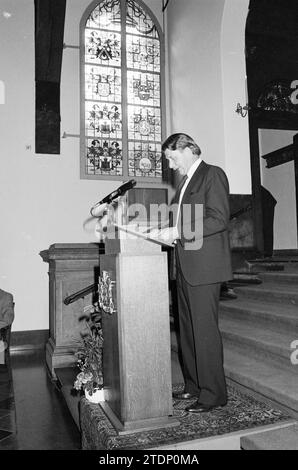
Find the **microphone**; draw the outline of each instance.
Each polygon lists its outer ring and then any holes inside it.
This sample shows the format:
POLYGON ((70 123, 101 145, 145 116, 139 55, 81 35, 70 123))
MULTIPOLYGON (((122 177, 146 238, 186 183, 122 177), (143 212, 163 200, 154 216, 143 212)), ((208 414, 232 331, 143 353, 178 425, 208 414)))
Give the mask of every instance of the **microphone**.
POLYGON ((97 207, 103 204, 109 204, 115 199, 121 196, 126 192, 131 189, 136 185, 136 181, 134 180, 129 180, 108 195, 106 196, 100 201, 94 205, 91 209, 91 215, 93 215, 93 210, 97 207))

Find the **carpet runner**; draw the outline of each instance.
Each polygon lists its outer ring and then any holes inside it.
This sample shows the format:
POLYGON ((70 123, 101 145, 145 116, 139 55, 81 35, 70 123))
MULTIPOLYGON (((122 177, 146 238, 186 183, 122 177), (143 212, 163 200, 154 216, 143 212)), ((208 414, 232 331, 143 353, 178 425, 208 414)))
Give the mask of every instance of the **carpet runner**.
MULTIPOLYGON (((237 431, 254 428, 271 424, 282 423, 289 420, 289 416, 280 411, 241 393, 232 387, 228 387, 229 402, 225 407, 216 409, 209 412, 198 415, 185 413, 184 408, 194 400, 173 400, 174 416, 178 418, 181 424, 173 428, 167 428, 119 436, 99 405, 93 404, 82 398, 81 403, 80 415, 82 438, 82 447, 86 450, 135 449, 133 450, 153 448, 164 445, 174 444, 180 442, 221 435, 237 431)), ((173 391, 183 391, 183 384, 174 386, 173 391)))

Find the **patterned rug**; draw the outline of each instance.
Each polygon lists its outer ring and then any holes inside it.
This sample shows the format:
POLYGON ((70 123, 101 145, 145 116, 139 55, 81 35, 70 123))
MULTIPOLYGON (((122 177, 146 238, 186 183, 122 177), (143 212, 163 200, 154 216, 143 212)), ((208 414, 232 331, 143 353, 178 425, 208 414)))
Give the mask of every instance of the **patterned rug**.
MULTIPOLYGON (((80 416, 82 436, 82 447, 89 450, 132 449, 143 449, 213 436, 217 436, 233 432, 288 420, 290 417, 266 404, 258 401, 253 398, 241 393, 232 387, 228 387, 228 404, 222 408, 215 409, 207 413, 197 415, 184 412, 185 407, 195 400, 173 400, 173 414, 180 422, 180 426, 136 433, 122 436, 118 436, 114 428, 99 405, 88 402, 84 397, 81 401, 81 412, 80 416)), ((183 390, 183 385, 177 385, 172 388, 175 392, 183 390)))

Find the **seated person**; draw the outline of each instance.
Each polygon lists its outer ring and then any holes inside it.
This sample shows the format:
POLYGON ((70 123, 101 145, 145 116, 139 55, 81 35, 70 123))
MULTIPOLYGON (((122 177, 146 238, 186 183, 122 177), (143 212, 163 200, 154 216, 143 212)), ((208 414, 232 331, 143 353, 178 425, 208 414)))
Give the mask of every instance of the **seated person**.
POLYGON ((5 290, 0 289, 0 340, 6 340, 7 338, 6 334, 7 332, 8 326, 9 328, 12 323, 14 318, 14 305, 13 298, 12 294, 9 293, 4 291, 5 290))

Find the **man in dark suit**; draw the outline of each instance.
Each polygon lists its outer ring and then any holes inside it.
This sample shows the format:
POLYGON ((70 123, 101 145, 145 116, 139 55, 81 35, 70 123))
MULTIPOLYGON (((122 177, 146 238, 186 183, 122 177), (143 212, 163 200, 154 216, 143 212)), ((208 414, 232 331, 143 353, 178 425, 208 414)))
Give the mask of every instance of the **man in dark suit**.
POLYGON ((229 210, 229 186, 227 178, 222 169, 205 163, 200 157, 201 151, 193 139, 187 135, 181 133, 170 136, 163 144, 163 151, 170 167, 180 172, 184 177, 177 190, 174 200, 176 204, 176 220, 172 226, 161 230, 158 236, 175 244, 177 275, 177 289, 181 345, 185 386, 184 392, 174 395, 175 398, 184 399, 198 398, 196 402, 186 408, 188 412, 198 413, 210 410, 218 406, 224 406, 227 401, 226 383, 223 367, 223 352, 221 336, 218 326, 218 309, 221 283, 232 278, 230 251, 228 234, 229 210))

